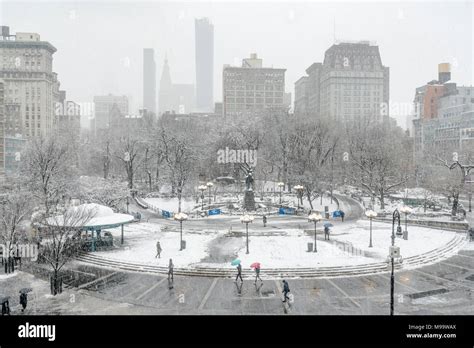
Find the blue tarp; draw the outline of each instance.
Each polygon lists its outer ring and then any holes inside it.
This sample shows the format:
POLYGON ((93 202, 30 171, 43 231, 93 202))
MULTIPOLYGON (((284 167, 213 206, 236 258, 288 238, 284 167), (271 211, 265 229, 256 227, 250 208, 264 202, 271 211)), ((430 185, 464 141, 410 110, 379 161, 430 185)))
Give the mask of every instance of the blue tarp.
POLYGON ((295 215, 295 208, 285 208, 281 207, 280 209, 279 207, 279 214, 282 215, 295 215))
POLYGON ((166 218, 171 218, 171 212, 162 210, 162 216, 166 218))
POLYGON ((341 211, 339 210, 337 210, 333 212, 333 218, 340 217, 341 217, 341 211))
POLYGON ((208 211, 208 215, 217 215, 221 214, 221 210, 219 209, 213 209, 208 211))

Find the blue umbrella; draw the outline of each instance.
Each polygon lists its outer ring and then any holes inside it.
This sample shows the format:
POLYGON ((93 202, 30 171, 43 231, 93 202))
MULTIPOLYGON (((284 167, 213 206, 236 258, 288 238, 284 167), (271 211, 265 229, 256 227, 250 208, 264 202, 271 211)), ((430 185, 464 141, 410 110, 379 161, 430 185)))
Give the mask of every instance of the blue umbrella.
POLYGON ((322 225, 325 227, 333 227, 333 224, 329 222, 326 222, 322 225))
POLYGON ((236 266, 240 264, 242 262, 238 259, 234 259, 231 263, 232 266, 236 266))

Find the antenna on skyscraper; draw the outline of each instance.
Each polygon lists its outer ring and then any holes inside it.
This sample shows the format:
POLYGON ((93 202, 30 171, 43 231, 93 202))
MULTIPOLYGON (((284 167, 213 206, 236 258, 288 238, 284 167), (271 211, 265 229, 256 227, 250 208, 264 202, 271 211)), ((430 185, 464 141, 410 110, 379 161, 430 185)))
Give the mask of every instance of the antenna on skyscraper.
POLYGON ((333 42, 335 45, 336 41, 336 20, 334 15, 333 22, 333 42))

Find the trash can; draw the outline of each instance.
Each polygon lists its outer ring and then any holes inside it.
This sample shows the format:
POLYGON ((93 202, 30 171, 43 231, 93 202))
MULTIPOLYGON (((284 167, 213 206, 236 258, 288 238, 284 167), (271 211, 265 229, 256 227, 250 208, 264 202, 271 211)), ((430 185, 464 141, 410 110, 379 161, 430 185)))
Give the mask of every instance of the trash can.
POLYGON ((181 242, 181 248, 183 251, 186 247, 186 242, 187 241, 183 240, 181 242))
POLYGON ((313 244, 312 242, 308 242, 307 244, 308 250, 306 251, 311 252, 313 251, 313 244))

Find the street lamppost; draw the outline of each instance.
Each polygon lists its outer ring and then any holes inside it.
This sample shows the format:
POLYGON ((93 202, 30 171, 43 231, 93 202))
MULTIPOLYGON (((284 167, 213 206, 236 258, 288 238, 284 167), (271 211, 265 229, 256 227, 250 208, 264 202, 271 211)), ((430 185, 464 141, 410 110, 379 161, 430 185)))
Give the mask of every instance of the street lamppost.
POLYGON ((298 211, 300 208, 300 199, 301 199, 304 187, 301 185, 297 185, 295 186, 294 187, 294 188, 297 192, 298 211))
POLYGON ((174 219, 180 223, 180 251, 184 250, 183 249, 182 231, 182 225, 183 221, 187 220, 188 218, 188 216, 184 213, 180 212, 174 215, 174 219))
POLYGON ((314 248, 313 252, 317 252, 317 237, 316 230, 317 222, 321 221, 324 218, 318 213, 313 213, 308 216, 308 221, 310 222, 314 222, 314 248))
POLYGON ((282 192, 285 185, 286 184, 282 182, 278 182, 277 185, 278 186, 280 190, 279 195, 279 202, 281 208, 282 205, 282 192))
POLYGON ((249 254, 249 243, 248 228, 248 224, 253 222, 254 218, 254 216, 245 214, 247 215, 243 215, 240 219, 241 223, 245 223, 246 225, 246 254, 249 254))
POLYGON ((400 214, 397 209, 393 212, 392 227, 391 246, 389 249, 389 258, 391 262, 391 279, 390 277, 391 282, 390 293, 390 315, 394 315, 394 287, 395 283, 394 278, 394 259, 399 258, 402 263, 400 252, 400 248, 395 246, 395 223, 398 222, 397 230, 397 234, 401 234, 400 214))
POLYGON ((209 190, 209 206, 211 203, 211 188, 212 188, 214 184, 212 182, 208 182, 206 185, 209 190))
POLYGON ((472 179, 471 174, 469 174, 469 176, 467 178, 466 183, 469 184, 469 188, 468 199, 469 203, 468 207, 469 207, 468 211, 471 212, 472 212, 472 185, 474 182, 472 179))
POLYGON ((207 188, 207 186, 205 185, 201 185, 197 188, 201 191, 201 197, 202 205, 201 210, 204 211, 204 192, 207 188))
POLYGON ((403 237, 406 241, 408 238, 407 221, 408 213, 409 215, 412 211, 412 209, 411 208, 407 206, 404 206, 400 208, 400 212, 404 213, 405 215, 405 230, 403 234, 403 237))
POLYGON ((372 219, 376 217, 377 215, 377 213, 375 211, 371 210, 367 210, 365 213, 365 215, 369 218, 370 222, 370 238, 369 247, 373 247, 372 242, 372 219))

